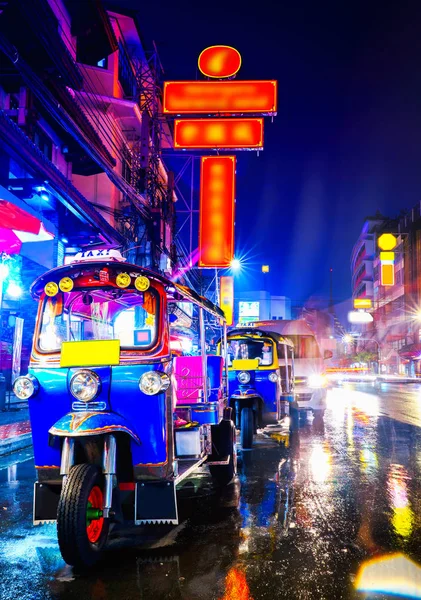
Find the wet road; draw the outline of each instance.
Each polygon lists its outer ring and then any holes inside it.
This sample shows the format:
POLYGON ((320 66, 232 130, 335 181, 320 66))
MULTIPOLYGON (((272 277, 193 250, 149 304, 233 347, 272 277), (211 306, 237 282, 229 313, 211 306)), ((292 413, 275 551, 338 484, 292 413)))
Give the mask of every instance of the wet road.
POLYGON ((186 600, 333 599, 410 597, 421 598, 421 524, 421 386, 383 384, 380 388, 352 384, 330 390, 324 420, 309 420, 290 431, 288 425, 270 438, 260 436, 254 450, 243 453, 239 473, 239 481, 221 496, 202 474, 182 491, 181 505, 185 520, 176 530, 162 530, 160 539, 149 537, 147 550, 140 546, 142 539, 130 531, 123 532, 123 540, 113 540, 104 562, 89 574, 76 574, 60 559, 53 525, 33 528, 31 522, 34 470, 30 453, 0 462, 0 598, 102 600, 121 599, 186 600))

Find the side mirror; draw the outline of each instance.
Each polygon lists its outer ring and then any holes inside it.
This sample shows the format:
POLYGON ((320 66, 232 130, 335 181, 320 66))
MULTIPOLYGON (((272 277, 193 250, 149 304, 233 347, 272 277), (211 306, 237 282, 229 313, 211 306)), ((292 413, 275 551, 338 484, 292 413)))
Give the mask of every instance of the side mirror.
POLYGON ((331 359, 333 356, 333 352, 330 350, 325 350, 323 356, 324 360, 331 359))

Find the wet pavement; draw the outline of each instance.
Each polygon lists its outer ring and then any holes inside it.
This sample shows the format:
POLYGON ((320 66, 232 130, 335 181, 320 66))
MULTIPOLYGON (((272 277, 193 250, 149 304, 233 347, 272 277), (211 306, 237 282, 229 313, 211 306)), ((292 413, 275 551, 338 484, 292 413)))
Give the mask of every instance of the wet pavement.
POLYGON ((78 574, 63 563, 57 547, 54 524, 34 528, 31 522, 34 469, 29 451, 0 460, 0 598, 103 600, 118 598, 126 600, 216 600, 392 598, 401 597, 421 598, 421 509, 421 386, 386 384, 380 386, 347 384, 329 391, 328 406, 324 419, 309 419, 289 429, 287 424, 270 438, 259 436, 255 447, 241 456, 238 481, 222 494, 213 488, 205 474, 201 474, 180 492, 182 524, 175 529, 147 530, 138 535, 130 530, 122 531, 122 538, 112 540, 103 563, 88 573, 78 574))

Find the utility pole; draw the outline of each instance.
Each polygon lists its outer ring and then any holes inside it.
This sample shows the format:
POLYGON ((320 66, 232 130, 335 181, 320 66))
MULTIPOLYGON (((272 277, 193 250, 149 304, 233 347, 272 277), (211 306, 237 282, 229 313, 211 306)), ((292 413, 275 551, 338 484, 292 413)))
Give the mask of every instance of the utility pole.
POLYGON ((330 294, 329 307, 329 311, 332 315, 334 311, 333 306, 333 269, 334 268, 330 267, 330 294))

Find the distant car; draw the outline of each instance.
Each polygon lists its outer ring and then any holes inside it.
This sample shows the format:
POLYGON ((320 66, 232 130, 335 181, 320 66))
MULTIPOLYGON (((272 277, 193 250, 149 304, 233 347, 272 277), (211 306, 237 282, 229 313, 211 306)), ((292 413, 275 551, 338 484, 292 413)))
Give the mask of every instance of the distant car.
POLYGON ((294 380, 295 408, 301 411, 323 412, 326 407, 327 386, 328 382, 325 373, 325 360, 332 358, 332 351, 326 350, 323 356, 314 333, 304 320, 299 320, 282 320, 260 321, 253 324, 256 328, 266 331, 272 331, 288 338, 294 345, 294 370, 295 376, 294 380))

